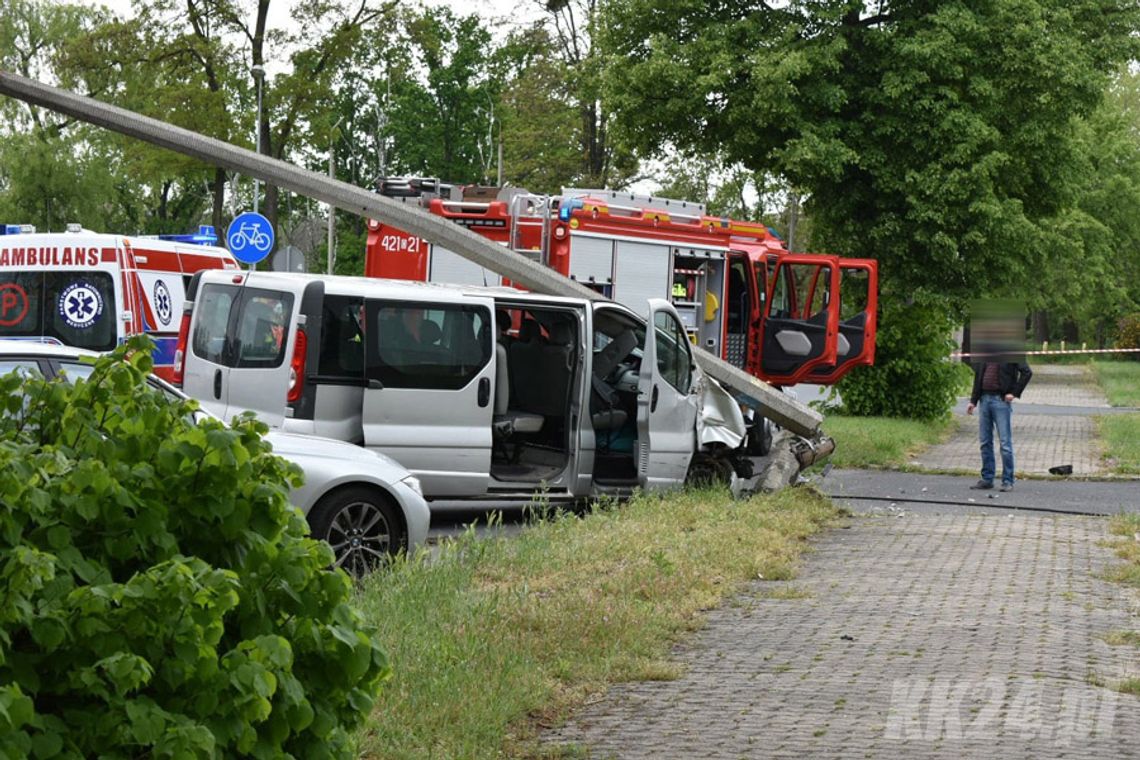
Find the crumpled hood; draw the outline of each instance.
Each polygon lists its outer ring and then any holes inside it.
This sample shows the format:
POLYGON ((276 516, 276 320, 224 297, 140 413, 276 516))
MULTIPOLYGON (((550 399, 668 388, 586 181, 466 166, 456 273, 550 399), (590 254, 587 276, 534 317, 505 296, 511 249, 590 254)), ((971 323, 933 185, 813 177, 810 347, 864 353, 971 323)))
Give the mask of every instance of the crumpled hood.
POLYGON ((736 449, 743 441, 747 433, 746 424, 738 403, 723 387, 712 378, 702 373, 697 381, 700 392, 700 408, 697 421, 698 442, 703 447, 713 443, 723 444, 730 449, 736 449))

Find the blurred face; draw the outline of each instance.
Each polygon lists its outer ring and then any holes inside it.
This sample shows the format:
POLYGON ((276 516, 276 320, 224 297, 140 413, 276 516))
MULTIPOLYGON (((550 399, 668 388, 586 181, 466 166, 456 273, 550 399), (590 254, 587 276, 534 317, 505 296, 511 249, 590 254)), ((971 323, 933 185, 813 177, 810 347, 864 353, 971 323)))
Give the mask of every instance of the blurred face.
POLYGON ((1026 331, 1025 322, 1026 316, 1023 303, 1008 300, 987 299, 975 301, 971 306, 970 339, 972 354, 984 354, 987 359, 995 361, 1018 361, 1024 354, 1026 331))

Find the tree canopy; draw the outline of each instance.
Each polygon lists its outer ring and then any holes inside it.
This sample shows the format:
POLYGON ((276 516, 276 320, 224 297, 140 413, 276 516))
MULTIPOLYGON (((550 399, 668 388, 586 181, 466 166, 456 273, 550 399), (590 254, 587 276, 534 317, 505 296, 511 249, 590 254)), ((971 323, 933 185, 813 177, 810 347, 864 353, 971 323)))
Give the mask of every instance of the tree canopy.
POLYGON ((777 8, 762 2, 660 4, 651 0, 613 0, 606 36, 613 60, 607 68, 608 90, 621 122, 643 152, 671 144, 708 153, 716 151, 754 171, 774 172, 805 192, 818 238, 830 251, 879 258, 887 287, 901 293, 926 286, 960 299, 1015 281, 1043 260, 1041 221, 1073 206, 1080 141, 1078 118, 1094 112, 1113 72, 1134 53, 1138 10, 1127 0, 994 0, 984 3, 907 1, 866 3, 843 0, 794 0, 777 8))

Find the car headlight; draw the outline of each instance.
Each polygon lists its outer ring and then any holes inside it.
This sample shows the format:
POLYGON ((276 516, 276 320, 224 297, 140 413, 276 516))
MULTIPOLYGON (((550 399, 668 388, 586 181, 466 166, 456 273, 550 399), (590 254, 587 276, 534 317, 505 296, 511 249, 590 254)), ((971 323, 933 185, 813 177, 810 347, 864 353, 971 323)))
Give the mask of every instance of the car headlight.
POLYGON ((420 481, 417 477, 409 475, 408 477, 404 478, 401 482, 408 486, 409 488, 422 497, 423 495, 422 487, 420 481))

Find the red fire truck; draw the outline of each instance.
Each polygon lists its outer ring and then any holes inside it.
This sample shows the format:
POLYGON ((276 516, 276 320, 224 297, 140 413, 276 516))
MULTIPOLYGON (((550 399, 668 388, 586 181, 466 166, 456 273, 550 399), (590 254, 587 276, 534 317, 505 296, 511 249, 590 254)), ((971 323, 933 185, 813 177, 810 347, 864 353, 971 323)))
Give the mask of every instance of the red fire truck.
POLYGON ((193 234, 146 237, 95 233, 72 224, 62 233, 38 233, 29 225, 0 225, 0 338, 29 340, 101 351, 110 350, 131 335, 146 333, 153 336, 155 373, 165 379, 173 379, 177 338, 187 283, 195 272, 205 269, 239 269, 238 263, 228 251, 214 245, 218 240, 211 226, 203 226, 193 234))
MULTIPOLYGON (((877 263, 873 260, 788 252, 779 237, 764 225, 708 215, 701 204, 606 190, 564 189, 560 196, 535 195, 518 188, 456 187, 425 179, 383 180, 378 189, 385 195, 420 205, 514 251, 526 255, 635 310, 650 297, 669 297, 682 317, 692 342, 755 376, 782 387, 804 382, 832 384, 855 366, 873 364, 877 300, 877 263)), ((500 277, 452 252, 379 222, 370 221, 365 266, 367 276, 471 284, 505 285, 500 277)))

